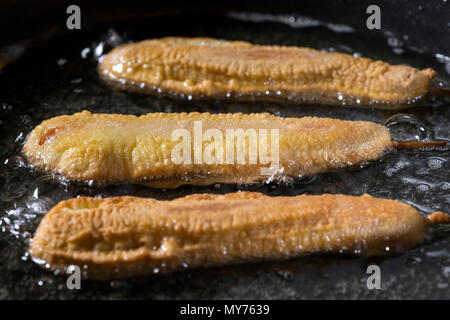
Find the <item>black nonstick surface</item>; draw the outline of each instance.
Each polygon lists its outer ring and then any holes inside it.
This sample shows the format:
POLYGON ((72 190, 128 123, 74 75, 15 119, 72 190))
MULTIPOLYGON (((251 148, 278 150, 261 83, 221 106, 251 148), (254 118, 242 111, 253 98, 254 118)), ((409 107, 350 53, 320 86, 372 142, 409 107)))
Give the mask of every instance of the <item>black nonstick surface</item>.
MULTIPOLYGON (((313 256, 278 262, 265 262, 223 267, 203 268, 176 273, 105 282, 83 281, 81 290, 67 290, 65 277, 54 275, 36 265, 26 253, 27 243, 45 212, 59 201, 80 195, 101 196, 133 195, 161 199, 171 199, 194 193, 223 193, 245 190, 257 191, 272 195, 339 193, 359 195, 365 193, 380 197, 401 200, 414 205, 424 214, 437 210, 450 212, 450 154, 448 149, 439 151, 399 150, 363 168, 320 175, 289 185, 255 185, 251 186, 217 185, 209 187, 184 187, 173 190, 160 190, 131 185, 103 187, 83 186, 60 181, 28 168, 20 152, 27 134, 42 121, 57 115, 70 114, 86 109, 94 112, 136 114, 191 111, 208 112, 267 112, 286 117, 300 117, 306 115, 356 120, 367 120, 381 123, 400 111, 341 107, 301 106, 293 103, 210 101, 192 101, 137 95, 111 89, 99 79, 96 70, 97 58, 121 42, 168 36, 207 36, 265 44, 296 45, 353 53, 398 64, 408 64, 418 68, 433 67, 444 81, 450 80, 444 57, 402 48, 403 36, 391 35, 384 39, 353 32, 336 32, 336 28, 325 25, 297 28, 278 22, 259 22, 245 21, 249 15, 218 15, 177 15, 98 26, 87 32, 58 35, 31 48, 19 59, 1 70, 0 77, 0 298, 75 298, 228 299, 379 298, 450 298, 450 228, 433 229, 432 236, 423 244, 400 255, 377 259, 336 256, 313 256), (375 262, 381 267, 381 290, 368 290, 366 267, 375 262)), ((416 116, 417 121, 391 126, 392 132, 398 139, 431 138, 449 140, 450 103, 443 99, 430 99, 400 112, 416 116)), ((301 22, 291 17, 288 21, 301 22)), ((435 52, 448 56, 448 52, 435 52)))

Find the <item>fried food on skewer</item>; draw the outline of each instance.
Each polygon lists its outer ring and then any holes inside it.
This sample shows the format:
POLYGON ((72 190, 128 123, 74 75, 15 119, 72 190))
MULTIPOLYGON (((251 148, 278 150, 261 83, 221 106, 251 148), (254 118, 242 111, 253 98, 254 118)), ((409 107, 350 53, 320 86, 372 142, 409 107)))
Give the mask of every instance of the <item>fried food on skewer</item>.
POLYGON ((262 164, 260 140, 264 138, 261 130, 266 130, 267 154, 269 161, 275 154, 277 141, 279 160, 278 170, 273 175, 275 179, 280 171, 285 175, 297 177, 359 164, 381 157, 386 150, 395 146, 386 127, 371 122, 345 121, 323 118, 283 118, 267 114, 232 114, 186 113, 175 114, 153 113, 138 117, 132 115, 104 114, 93 114, 87 111, 68 116, 58 116, 45 121, 30 133, 23 148, 24 155, 32 165, 51 173, 58 173, 71 180, 90 181, 100 184, 139 183, 155 187, 176 187, 183 184, 204 185, 219 183, 252 183, 268 180, 272 175, 262 175, 261 168, 269 168, 273 163, 262 164), (194 129, 195 123, 201 123, 203 136, 211 129, 220 130, 222 136, 217 138, 222 147, 214 163, 207 164, 206 158, 200 163, 195 163, 195 148, 200 149, 200 154, 205 158, 207 148, 215 142, 203 141, 196 147, 194 129), (171 136, 177 130, 187 130, 190 136, 187 154, 190 158, 190 163, 173 163, 173 153, 181 138, 171 136), (254 134, 240 140, 235 137, 227 138, 227 130, 243 131, 254 130, 254 134), (258 147, 257 163, 250 163, 250 147, 258 147), (278 130, 278 140, 272 140, 271 130, 278 130), (227 159, 226 151, 234 151, 233 159, 227 159), (245 153, 244 163, 238 161, 238 155, 245 153))
POLYGON ((100 76, 111 84, 130 90, 149 93, 160 93, 198 97, 247 97, 280 98, 309 103, 345 105, 370 105, 393 108, 416 101, 428 92, 430 80, 436 76, 436 72, 430 68, 422 70, 402 65, 391 65, 387 63, 336 52, 330 53, 302 47, 270 46, 254 45, 248 42, 219 40, 210 38, 193 38, 170 37, 160 39, 148 40, 119 46, 106 55, 98 68, 100 76))
POLYGON ((296 178, 347 167, 362 165, 371 160, 378 159, 389 149, 400 147, 436 146, 442 142, 397 142, 392 140, 389 132, 384 126, 370 122, 307 117, 301 118, 283 118, 268 114, 240 114, 182 113, 178 114, 152 113, 142 116, 110 114, 93 114, 87 111, 75 114, 55 117, 45 121, 30 133, 23 148, 24 155, 32 165, 51 173, 57 173, 70 180, 100 184, 137 183, 159 188, 173 188, 184 184, 207 185, 218 183, 249 184, 275 179, 296 178), (215 133, 214 137, 204 137, 209 133, 215 133), (174 156, 182 155, 180 159, 175 161, 174 156), (196 131, 196 126, 201 126, 201 132, 196 131), (180 143, 185 149, 180 151, 180 143))
POLYGON ((107 279, 173 271, 193 267, 232 264, 268 259, 282 259, 316 253, 341 253, 368 256, 384 255, 400 252, 416 245, 422 241, 427 233, 428 225, 450 223, 450 217, 442 212, 436 212, 424 218, 412 206, 398 201, 375 198, 368 195, 359 196, 337 195, 307 195, 270 197, 259 193, 242 192, 223 195, 211 194, 199 194, 168 201, 131 197, 120 197, 99 199, 82 197, 61 202, 48 212, 41 222, 33 239, 30 251, 32 256, 58 270, 63 270, 70 265, 87 266, 85 277, 97 279, 107 279))

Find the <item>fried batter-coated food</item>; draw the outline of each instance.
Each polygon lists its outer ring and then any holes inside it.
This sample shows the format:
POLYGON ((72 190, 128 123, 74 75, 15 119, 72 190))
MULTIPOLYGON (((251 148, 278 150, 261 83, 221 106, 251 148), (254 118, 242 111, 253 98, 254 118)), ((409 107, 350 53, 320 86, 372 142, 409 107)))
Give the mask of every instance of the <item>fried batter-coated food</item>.
POLYGON ((306 117, 302 118, 283 118, 268 114, 240 114, 181 113, 177 114, 153 113, 141 116, 110 114, 93 114, 87 111, 75 114, 55 117, 43 122, 30 133, 22 151, 31 164, 50 173, 59 173, 67 179, 98 184, 136 183, 163 188, 176 187, 183 184, 206 185, 217 183, 245 184, 289 177, 300 177, 345 167, 361 165, 371 160, 380 158, 386 150, 396 146, 387 129, 383 125, 362 121, 347 121, 325 118, 306 117), (189 138, 173 137, 174 132, 185 129, 190 136, 189 147, 190 162, 182 160, 180 164, 172 158, 178 145, 189 138), (209 129, 217 129, 222 136, 195 144, 194 123, 201 123, 204 138, 209 129), (240 128, 242 133, 254 132, 246 137, 241 133, 241 139, 226 135, 228 129, 236 133, 240 128), (252 164, 250 154, 250 147, 259 149, 252 164), (211 145, 215 146, 218 140, 220 147, 218 151, 211 152, 211 145), (202 161, 195 163, 195 152, 203 157, 202 161), (271 168, 275 171, 267 173, 262 171, 271 168), (226 158, 231 149, 233 157, 226 158), (271 137, 278 129, 278 135, 271 137), (208 164, 207 159, 215 160, 208 164), (206 154, 215 156, 206 158, 206 154))
POLYGON ((300 195, 292 197, 271 197, 258 193, 243 192, 223 195, 211 194, 199 194, 168 201, 131 197, 120 197, 103 199, 82 197, 61 202, 48 212, 41 222, 33 239, 30 251, 35 260, 50 265, 53 269, 62 270, 73 264, 87 270, 86 278, 106 279, 172 271, 193 267, 232 264, 265 259, 280 259, 318 253, 340 253, 373 256, 400 252, 418 244, 426 236, 428 224, 449 223, 448 216, 439 212, 432 214, 430 218, 424 218, 412 206, 398 201, 375 198, 368 195, 359 196, 337 195, 300 195))
POLYGON ((103 59, 98 68, 100 76, 109 82, 122 88, 144 92, 160 92, 198 97, 223 97, 232 95, 238 97, 253 97, 257 96, 285 98, 306 102, 329 104, 396 106, 413 102, 427 93, 430 81, 437 73, 430 68, 421 70, 401 65, 391 65, 387 63, 336 52, 330 53, 307 48, 295 47, 254 45, 248 42, 219 40, 208 38, 193 38, 169 37, 123 45, 113 50, 103 59))

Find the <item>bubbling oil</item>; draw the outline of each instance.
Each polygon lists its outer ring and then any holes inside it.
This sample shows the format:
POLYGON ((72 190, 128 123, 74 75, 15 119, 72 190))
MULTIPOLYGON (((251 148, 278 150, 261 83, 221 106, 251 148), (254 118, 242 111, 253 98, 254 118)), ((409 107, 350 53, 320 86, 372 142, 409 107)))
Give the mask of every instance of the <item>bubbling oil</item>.
MULTIPOLYGON (((0 299, 4 296, 32 295, 30 288, 48 288, 48 296, 68 295, 64 279, 53 277, 33 265, 38 262, 48 269, 45 261, 31 261, 27 248, 39 222, 48 210, 60 201, 79 196, 107 197, 129 195, 162 199, 171 199, 195 193, 224 193, 240 191, 257 191, 274 196, 285 195, 333 193, 359 194, 368 193, 374 196, 401 200, 413 205, 425 214, 437 210, 450 212, 450 155, 448 150, 422 152, 415 150, 399 150, 365 167, 307 177, 293 182, 289 176, 284 181, 245 185, 184 186, 176 189, 157 190, 137 185, 98 186, 70 182, 62 178, 43 174, 29 167, 20 151, 28 133, 43 120, 62 114, 71 114, 86 109, 94 112, 134 114, 139 115, 151 112, 267 112, 287 117, 315 116, 386 123, 394 137, 403 140, 450 140, 448 120, 450 116, 449 101, 444 98, 428 98, 408 107, 404 115, 398 115, 398 111, 390 110, 347 108, 349 101, 341 94, 341 107, 330 107, 322 105, 301 105, 302 100, 292 97, 281 102, 268 100, 267 96, 286 96, 284 92, 265 92, 243 101, 235 101, 231 92, 221 99, 202 100, 192 96, 169 97, 149 96, 119 91, 110 88, 98 78, 96 71, 97 64, 108 51, 120 44, 171 35, 192 36, 208 36, 233 40, 243 40, 261 44, 299 45, 385 60, 392 63, 404 63, 419 67, 432 67, 440 73, 439 86, 448 87, 447 57, 440 52, 431 58, 408 50, 401 38, 390 34, 384 43, 376 42, 372 45, 354 31, 321 22, 308 26, 303 17, 287 16, 276 20, 266 16, 259 23, 235 17, 216 21, 206 29, 204 25, 161 33, 162 28, 148 28, 148 22, 136 25, 110 27, 94 31, 86 37, 61 39, 50 42, 24 53, 20 60, 5 67, 0 76, 0 87, 4 89, 0 99, 1 134, 0 165, 0 241, 4 243, 8 266, 0 264, 1 273, 13 270, 23 275, 23 289, 16 288, 11 284, 0 290, 0 299)), ((403 257, 390 259, 399 271, 423 266, 422 274, 440 274, 443 278, 435 279, 433 286, 437 288, 448 275, 450 261, 447 250, 449 230, 441 227, 438 242, 434 237, 423 246, 412 250, 403 257)), ((256 271, 267 285, 268 279, 260 269, 252 266, 249 272, 242 266, 224 270, 235 270, 234 276, 222 270, 194 273, 199 280, 209 277, 234 277, 237 283, 253 276, 256 271)), ((309 277, 317 278, 315 258, 303 258, 298 261, 305 268, 278 276, 293 282, 298 278, 303 280, 302 289, 307 285, 309 277)), ((361 261, 320 258, 333 270, 343 270, 347 277, 355 281, 354 267, 360 268, 361 261)), ((110 283, 110 290, 120 288, 124 293, 110 292, 101 285, 94 288, 105 295, 125 297, 128 293, 126 285, 138 281, 134 279, 110 283)), ((152 277, 145 296, 154 296, 155 289, 162 296, 172 296, 152 277)), ((163 278, 174 284, 187 283, 186 288, 191 288, 192 273, 163 278)), ((153 272, 161 278, 164 265, 153 272)), ((164 94, 159 88, 151 88, 158 94, 164 94)), ((81 266, 84 272, 88 272, 88 266, 81 266)), ((181 289, 173 297, 183 294, 181 289)), ((0 279, 0 284, 7 283, 0 279)))

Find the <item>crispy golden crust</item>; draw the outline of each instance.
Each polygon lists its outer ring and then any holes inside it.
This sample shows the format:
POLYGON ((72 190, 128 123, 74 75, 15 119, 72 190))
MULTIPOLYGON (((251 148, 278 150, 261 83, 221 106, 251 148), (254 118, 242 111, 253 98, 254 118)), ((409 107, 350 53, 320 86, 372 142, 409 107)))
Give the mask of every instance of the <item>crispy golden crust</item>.
MULTIPOLYGON (((296 177, 323 172, 334 169, 363 164, 367 161, 380 158, 386 150, 394 145, 386 127, 374 123, 361 121, 346 121, 324 118, 282 118, 267 114, 231 114, 185 113, 175 114, 153 113, 138 117, 130 115, 104 114, 91 114, 88 110, 73 115, 51 118, 35 128, 28 137, 23 149, 25 155, 31 164, 49 172, 61 174, 70 180, 91 181, 98 183, 143 183, 156 187, 176 187, 182 184, 203 185, 218 183, 255 183, 271 178, 260 170, 269 167, 274 162, 266 163, 259 157, 256 164, 249 164, 247 139, 245 164, 237 164, 238 139, 234 139, 231 146, 235 153, 234 164, 226 164, 225 154, 223 163, 206 163, 194 164, 194 154, 191 158, 192 164, 177 164, 172 161, 172 151, 180 140, 171 138, 175 129, 187 129, 191 134, 190 150, 194 149, 193 123, 201 120, 203 133, 210 128, 218 129, 223 135, 222 150, 227 148, 226 129, 254 129, 260 139, 260 129, 267 129, 269 157, 271 150, 271 129, 279 129, 279 171, 284 175, 296 177)), ((202 155, 209 145, 213 142, 203 142, 202 155)), ((276 173, 274 179, 282 177, 276 173)))
POLYGON ((330 53, 307 48, 253 45, 249 43, 219 40, 208 38, 191 38, 171 37, 123 45, 111 51, 98 66, 99 74, 106 80, 123 88, 146 92, 161 91, 178 94, 215 97, 230 94, 237 96, 248 96, 260 94, 267 96, 286 97, 306 102, 363 105, 371 104, 382 105, 409 103, 427 93, 430 81, 437 73, 431 69, 420 70, 407 66, 395 65, 340 53, 330 53))
POLYGON ((263 259, 279 259, 314 253, 343 253, 367 255, 382 255, 404 250, 419 243, 426 235, 427 225, 424 218, 411 206, 397 201, 374 198, 370 196, 324 195, 319 196, 303 195, 292 197, 271 197, 258 193, 243 192, 224 195, 202 194, 167 201, 130 197, 121 197, 101 199, 83 197, 60 202, 43 218, 32 241, 30 252, 33 257, 49 263, 53 269, 63 269, 73 264, 87 269, 86 277, 104 279, 172 271, 190 267, 230 264, 263 259))

